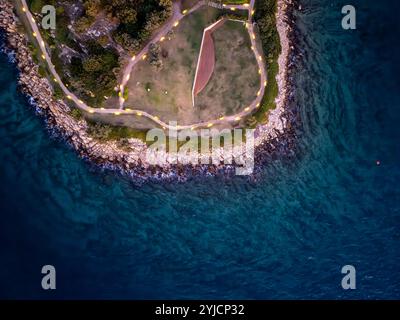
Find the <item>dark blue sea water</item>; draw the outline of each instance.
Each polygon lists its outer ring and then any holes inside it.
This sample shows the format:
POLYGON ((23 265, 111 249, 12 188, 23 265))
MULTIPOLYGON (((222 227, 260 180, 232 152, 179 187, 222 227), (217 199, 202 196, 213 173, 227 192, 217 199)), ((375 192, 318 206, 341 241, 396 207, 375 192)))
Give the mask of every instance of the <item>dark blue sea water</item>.
POLYGON ((302 2, 303 10, 295 14, 299 34, 297 41, 303 55, 295 75, 295 87, 302 123, 296 154, 290 161, 274 160, 265 167, 263 179, 258 184, 236 179, 225 181, 214 179, 177 184, 147 184, 140 187, 112 172, 100 172, 82 160, 63 142, 50 137, 43 121, 18 91, 16 85, 17 71, 4 54, 0 59, 0 298, 236 298, 389 299, 400 298, 400 63, 398 1, 353 0, 349 1, 313 0, 302 2), (357 31, 344 31, 341 27, 341 6, 353 3, 357 9, 357 31), (50 292, 41 290, 41 267, 46 264, 54 265, 57 270, 57 290, 50 292), (357 271, 357 290, 346 291, 341 288, 341 266, 353 264, 357 271))

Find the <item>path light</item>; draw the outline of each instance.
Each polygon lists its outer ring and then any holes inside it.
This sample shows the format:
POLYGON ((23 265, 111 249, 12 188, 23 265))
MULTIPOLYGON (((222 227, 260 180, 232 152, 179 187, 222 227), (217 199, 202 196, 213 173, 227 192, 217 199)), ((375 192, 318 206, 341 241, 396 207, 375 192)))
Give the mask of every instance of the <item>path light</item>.
POLYGON ((248 110, 249 112, 250 107, 247 107, 243 110, 247 112, 248 110))
POLYGON ((179 25, 179 21, 177 21, 174 23, 174 27, 177 27, 179 25))
POLYGON ((41 55, 41 56, 44 61, 46 58, 44 54, 41 55))
POLYGON ((165 91, 166 96, 168 93, 168 91, 165 91))
POLYGON ((132 55, 131 61, 134 61, 136 58, 135 54, 133 57, 132 55))
POLYGON ((121 114, 120 112, 114 112, 114 115, 118 115, 117 116, 121 114))
POLYGON ((94 112, 94 110, 90 109, 89 108, 89 113, 93 114, 94 112))
POLYGON ((67 99, 71 100, 73 98, 69 95, 67 95, 67 99))
POLYGON ((209 128, 213 126, 213 123, 210 123, 206 126, 209 128))
POLYGON ((233 7, 229 8, 232 10, 230 11, 235 11, 237 9, 233 7))
POLYGON ((255 11, 256 10, 252 10, 251 15, 254 15, 255 11))
POLYGON ((137 112, 137 114, 138 116, 142 116, 142 113, 141 112, 137 112))
POLYGON ((33 23, 35 23, 35 19, 32 17, 31 19, 33 23))
POLYGON ((160 119, 156 116, 154 116, 154 119, 156 120, 160 119))
POLYGON ((147 91, 150 92, 152 90, 149 88, 147 88, 147 91))
POLYGON ((148 57, 147 56, 145 53, 142 57, 142 60, 144 60, 148 57))
POLYGON ((99 108, 102 110, 105 110, 105 108, 103 107, 99 108))
POLYGON ((129 81, 130 77, 130 75, 129 73, 126 77, 126 81, 129 81))
POLYGON ((161 43, 162 42, 166 39, 165 38, 163 35, 160 39, 161 43))
POLYGON ((258 108, 260 105, 260 103, 257 103, 256 107, 258 108))
POLYGON ((45 44, 43 40, 42 39, 41 44, 44 48, 45 44))
POLYGON ((188 10, 186 9, 182 11, 182 14, 186 15, 184 14, 186 14, 188 10))
POLYGON ((79 104, 83 104, 83 101, 82 100, 78 100, 79 104))
POLYGON ((222 121, 223 119, 224 121, 224 116, 222 116, 218 119, 222 121))
POLYGON ((191 127, 192 132, 195 128, 194 125, 193 127, 191 127))
POLYGON ((255 40, 256 38, 253 32, 252 37, 252 39, 255 40))
POLYGON ((259 96, 261 94, 260 90, 257 92, 257 96, 259 96))
POLYGON ((239 121, 241 118, 239 116, 235 118, 235 121, 239 121))
POLYGON ((250 4, 246 3, 242 5, 245 7, 249 7, 249 5, 250 4))
POLYGON ((22 11, 25 12, 26 12, 26 8, 24 7, 22 7, 22 11))
POLYGON ((261 69, 259 69, 258 73, 261 74, 261 69))
POLYGON ((58 82, 56 78, 52 79, 55 80, 53 81, 57 83, 58 82))
POLYGON ((268 86, 267 85, 267 81, 264 81, 264 87, 268 86))
POLYGON ((129 108, 124 109, 128 112, 133 111, 129 108))
POLYGON ((259 60, 262 61, 262 57, 260 56, 259 55, 259 60))
POLYGON ((36 32, 34 32, 32 33, 33 37, 35 37, 36 39, 37 35, 36 32))

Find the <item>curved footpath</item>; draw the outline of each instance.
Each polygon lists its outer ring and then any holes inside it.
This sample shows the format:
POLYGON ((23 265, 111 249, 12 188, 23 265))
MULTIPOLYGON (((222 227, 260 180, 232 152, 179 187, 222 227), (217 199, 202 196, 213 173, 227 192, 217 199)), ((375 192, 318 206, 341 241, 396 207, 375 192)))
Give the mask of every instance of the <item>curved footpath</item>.
MULTIPOLYGON (((248 5, 223 5, 223 8, 234 10, 248 10, 248 19, 246 26, 250 36, 252 48, 258 64, 260 77, 260 88, 254 101, 242 111, 234 115, 222 117, 212 121, 202 122, 189 125, 180 125, 172 126, 162 121, 156 116, 141 110, 135 109, 123 109, 124 98, 120 97, 120 108, 94 108, 89 106, 81 100, 75 95, 65 86, 52 63, 45 44, 35 20, 28 8, 26 0, 20 0, 23 6, 22 10, 26 15, 32 30, 33 35, 37 40, 42 52, 42 58, 45 60, 50 72, 54 78, 53 80, 58 83, 64 93, 69 100, 73 101, 78 108, 86 112, 93 114, 112 114, 116 116, 129 115, 143 116, 148 118, 158 124, 165 129, 180 130, 189 129, 193 130, 199 128, 210 127, 214 125, 232 122, 238 122, 244 117, 251 113, 260 106, 265 90, 267 83, 267 76, 262 55, 259 53, 252 18, 255 0, 251 0, 248 5)), ((188 14, 193 12, 206 5, 206 1, 201 1, 188 11, 183 13, 180 12, 179 4, 174 1, 173 16, 162 28, 150 42, 143 48, 139 54, 133 57, 125 69, 120 88, 120 92, 124 92, 124 88, 130 77, 132 69, 138 61, 146 57, 149 47, 152 43, 159 42, 172 29, 178 25, 180 20, 188 14)), ((210 3, 216 5, 215 3, 210 3)))
MULTIPOLYGON (((162 156, 166 157, 162 165, 154 165, 151 161, 151 157, 154 157, 153 151, 141 140, 134 138, 128 139, 129 148, 124 147, 116 140, 102 142, 92 137, 88 132, 88 125, 85 119, 77 120, 71 116, 70 109, 63 100, 57 100, 53 97, 52 88, 47 78, 42 78, 39 74, 38 67, 34 62, 28 46, 26 34, 20 33, 18 20, 13 11, 16 2, 9 0, 0 0, 0 30, 4 30, 9 48, 13 50, 19 71, 19 84, 23 92, 27 94, 46 119, 47 126, 63 137, 81 157, 87 159, 103 168, 108 168, 119 171, 134 178, 134 181, 157 180, 165 180, 184 181, 193 176, 209 176, 234 174, 235 168, 231 165, 226 165, 221 162, 228 156, 223 148, 213 150, 212 156, 217 155, 221 161, 219 165, 209 165, 193 164, 184 162, 176 163, 176 155, 166 152, 162 156)), ((277 108, 269 112, 268 123, 264 125, 258 125, 255 132, 255 139, 256 163, 261 163, 272 154, 286 146, 290 147, 293 135, 290 124, 297 119, 287 108, 289 95, 288 88, 288 74, 290 46, 289 41, 289 35, 292 31, 289 18, 291 11, 292 0, 278 0, 277 25, 282 47, 282 51, 278 59, 279 71, 277 78, 279 94, 276 100, 277 108)), ((241 145, 237 150, 233 150, 234 156, 246 156, 241 145)), ((200 153, 201 158, 209 158, 212 154, 200 153)), ((192 160, 188 154, 187 159, 192 160)))

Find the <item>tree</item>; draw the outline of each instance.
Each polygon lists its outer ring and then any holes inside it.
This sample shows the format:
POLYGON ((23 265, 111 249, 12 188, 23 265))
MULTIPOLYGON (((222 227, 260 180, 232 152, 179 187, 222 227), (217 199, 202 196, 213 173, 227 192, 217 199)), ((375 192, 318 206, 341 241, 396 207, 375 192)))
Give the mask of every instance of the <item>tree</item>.
POLYGON ((102 47, 106 47, 108 45, 109 41, 109 40, 108 36, 104 35, 100 36, 97 40, 98 44, 102 46, 102 47))
POLYGON ((76 31, 79 33, 83 33, 85 31, 90 27, 93 22, 93 20, 94 19, 83 16, 76 21, 74 26, 76 31))
POLYGON ((140 47, 140 43, 138 40, 134 39, 128 34, 119 32, 120 33, 116 33, 115 37, 115 41, 125 49, 132 53, 137 52, 140 47))
POLYGON ((96 17, 98 14, 101 8, 100 5, 101 5, 100 0, 86 0, 85 3, 86 14, 91 17, 96 17))
POLYGON ((121 23, 128 24, 134 24, 137 20, 137 12, 132 8, 125 8, 122 10, 118 10, 116 16, 117 14, 117 17, 120 21, 121 23))
POLYGON ((83 69, 88 72, 96 72, 101 70, 102 68, 102 63, 99 57, 95 56, 93 56, 88 58, 83 61, 83 69))

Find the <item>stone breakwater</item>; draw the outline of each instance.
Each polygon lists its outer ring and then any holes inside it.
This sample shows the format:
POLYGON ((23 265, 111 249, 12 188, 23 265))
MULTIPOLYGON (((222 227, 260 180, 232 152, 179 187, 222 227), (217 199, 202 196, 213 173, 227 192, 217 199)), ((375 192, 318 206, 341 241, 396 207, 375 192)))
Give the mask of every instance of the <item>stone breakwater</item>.
MULTIPOLYGON (((85 120, 77 120, 70 115, 70 107, 61 100, 56 100, 53 95, 53 90, 48 80, 39 75, 39 69, 33 60, 30 52, 25 34, 19 32, 19 22, 13 11, 13 5, 7 0, 0 0, 0 29, 4 30, 8 47, 15 52, 15 56, 19 72, 19 84, 23 92, 29 96, 35 103, 45 117, 49 128, 54 129, 75 149, 80 156, 102 167, 116 170, 140 180, 172 180, 183 181, 190 177, 199 176, 234 175, 235 171, 233 165, 183 165, 174 163, 174 158, 168 154, 164 155, 167 161, 163 166, 150 165, 146 159, 147 146, 143 141, 136 139, 129 139, 130 145, 129 150, 119 147, 116 141, 100 142, 89 135, 87 131, 87 124, 85 120)), ((278 61, 280 70, 277 77, 279 89, 279 96, 277 100, 277 108, 269 113, 269 123, 256 127, 255 152, 255 163, 260 165, 278 151, 285 152, 289 149, 293 135, 293 128, 290 124, 296 117, 285 108, 289 97, 288 68, 290 64, 291 49, 289 36, 292 29, 289 25, 290 8, 294 3, 290 0, 278 0, 277 24, 282 46, 282 52, 278 61)), ((237 155, 242 152, 239 147, 233 154, 237 155)), ((222 160, 224 150, 219 150, 222 160)))

